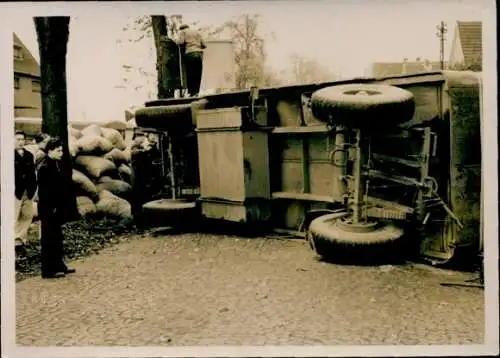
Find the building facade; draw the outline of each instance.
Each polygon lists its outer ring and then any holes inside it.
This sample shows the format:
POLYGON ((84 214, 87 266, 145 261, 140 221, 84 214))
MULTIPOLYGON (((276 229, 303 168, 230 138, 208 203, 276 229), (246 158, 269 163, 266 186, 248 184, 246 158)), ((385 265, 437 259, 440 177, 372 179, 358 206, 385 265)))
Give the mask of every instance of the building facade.
MULTIPOLYGON (((407 59, 405 59, 401 62, 378 62, 372 64, 371 73, 370 75, 374 77, 384 77, 389 76, 408 75, 429 72, 439 71, 441 68, 441 63, 438 61, 431 61, 424 59, 417 58, 415 61, 410 61, 407 59)), ((445 67, 446 69, 446 62, 445 67)))
POLYGON ((451 47, 449 64, 450 62, 450 68, 478 71, 481 71, 482 67, 482 22, 476 21, 457 21, 451 47))
POLYGON ((13 35, 13 57, 14 79, 14 117, 42 118, 41 99, 40 66, 31 53, 15 33, 13 35))

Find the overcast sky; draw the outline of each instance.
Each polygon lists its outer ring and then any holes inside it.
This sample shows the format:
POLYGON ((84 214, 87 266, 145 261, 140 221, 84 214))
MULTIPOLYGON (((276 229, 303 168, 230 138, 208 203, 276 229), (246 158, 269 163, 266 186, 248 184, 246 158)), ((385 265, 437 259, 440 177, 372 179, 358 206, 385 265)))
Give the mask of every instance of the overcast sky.
MULTIPOLYGON (((182 14, 185 22, 199 21, 200 25, 216 25, 244 13, 260 14, 262 35, 275 34, 266 39, 266 50, 268 54, 268 64, 278 70, 287 68, 290 54, 295 53, 314 58, 334 72, 344 77, 365 76, 373 62, 400 61, 404 58, 414 59, 419 57, 433 61, 439 60, 439 42, 436 36, 436 26, 442 20, 449 24, 445 54, 448 58, 456 21, 484 20, 484 11, 494 11, 490 1, 484 0, 410 0, 342 0, 310 1, 223 2, 113 3, 104 4, 73 3, 63 7, 58 4, 49 11, 72 15, 67 59, 68 89, 68 108, 70 120, 88 119, 93 120, 122 119, 124 107, 128 104, 140 104, 147 98, 113 87, 119 84, 122 74, 121 65, 125 63, 142 63, 154 69, 154 58, 149 56, 154 45, 150 39, 125 49, 120 48, 116 40, 124 37, 122 30, 129 17, 151 14, 182 14)), ((45 14, 41 9, 29 6, 17 15, 11 26, 38 60, 38 52, 35 30, 31 16, 45 14)))

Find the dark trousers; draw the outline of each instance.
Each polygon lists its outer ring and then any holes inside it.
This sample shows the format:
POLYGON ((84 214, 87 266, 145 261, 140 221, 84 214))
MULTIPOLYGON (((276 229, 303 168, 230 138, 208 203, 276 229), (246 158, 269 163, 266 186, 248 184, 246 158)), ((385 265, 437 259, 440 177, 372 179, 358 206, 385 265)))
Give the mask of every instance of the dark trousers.
POLYGON ((192 52, 184 55, 184 57, 187 81, 187 88, 190 95, 195 95, 199 93, 202 75, 203 53, 201 52, 192 52))
POLYGON ((59 272, 66 272, 67 267, 63 261, 63 242, 64 238, 60 224, 54 220, 41 220, 41 270, 42 276, 49 276, 59 272))

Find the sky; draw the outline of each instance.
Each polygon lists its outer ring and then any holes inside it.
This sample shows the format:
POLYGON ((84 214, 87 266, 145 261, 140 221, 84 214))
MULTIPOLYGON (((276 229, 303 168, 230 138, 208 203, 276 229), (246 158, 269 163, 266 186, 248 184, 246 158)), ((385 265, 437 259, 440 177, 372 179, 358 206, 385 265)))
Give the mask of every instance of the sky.
MULTIPOLYGON (((268 65, 278 71, 288 67, 290 55, 296 53, 316 60, 342 78, 368 75, 371 64, 375 62, 402 61, 404 57, 411 60, 418 58, 439 61, 439 41, 436 35, 436 27, 442 20, 448 24, 447 41, 445 45, 445 59, 448 58, 457 20, 465 21, 484 20, 484 11, 494 11, 491 1, 481 0, 410 0, 334 0, 326 1, 310 0, 306 1, 197 2, 139 3, 113 3, 103 4, 75 3, 58 12, 71 16, 67 61, 68 113, 70 121, 83 119, 95 121, 123 120, 125 108, 131 105, 142 105, 147 99, 147 90, 140 93, 117 88, 123 76, 122 64, 142 65, 153 71, 155 65, 153 40, 147 39, 132 45, 121 46, 115 41, 128 38, 121 29, 135 16, 155 14, 182 14, 185 22, 198 21, 200 26, 217 25, 244 13, 260 15, 261 34, 265 36, 268 65)), ((35 57, 39 59, 36 35, 31 16, 45 14, 37 8, 26 8, 17 15, 11 26, 35 57)))

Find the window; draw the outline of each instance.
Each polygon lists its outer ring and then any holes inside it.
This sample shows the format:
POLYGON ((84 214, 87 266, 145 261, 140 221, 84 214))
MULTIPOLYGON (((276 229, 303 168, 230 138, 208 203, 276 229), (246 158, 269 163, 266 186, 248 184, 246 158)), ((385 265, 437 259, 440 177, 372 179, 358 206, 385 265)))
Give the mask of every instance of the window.
POLYGON ((35 92, 41 92, 41 85, 39 80, 32 80, 32 91, 35 92))
POLYGON ((20 46, 14 45, 14 59, 17 60, 23 60, 23 56, 22 49, 20 46))
POLYGON ((20 89, 20 78, 16 76, 14 76, 14 87, 16 90, 20 89))

